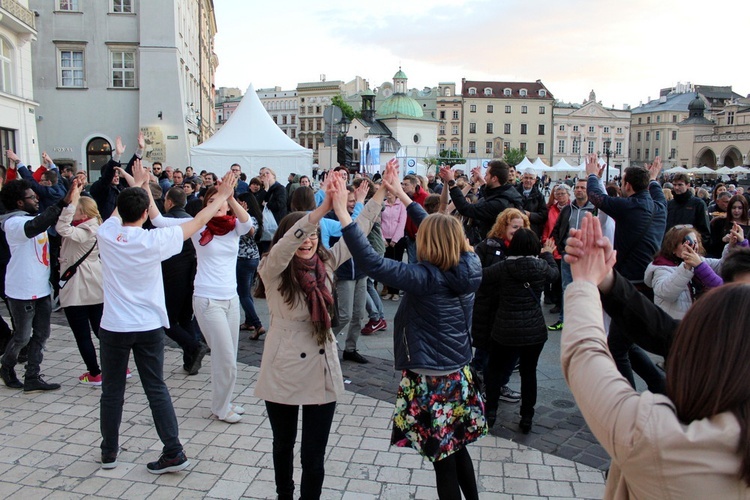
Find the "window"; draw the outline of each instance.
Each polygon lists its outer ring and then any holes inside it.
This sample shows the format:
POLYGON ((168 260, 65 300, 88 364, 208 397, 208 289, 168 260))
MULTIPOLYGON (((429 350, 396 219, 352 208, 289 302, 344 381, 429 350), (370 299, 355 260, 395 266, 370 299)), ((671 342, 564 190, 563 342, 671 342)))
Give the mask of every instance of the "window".
POLYGON ((321 114, 322 110, 321 111, 321 106, 316 106, 316 111, 315 111, 317 115, 321 114))
POLYGON ((522 97, 526 97, 527 95, 527 89, 520 89, 519 94, 522 97))
POLYGON ((558 145, 558 153, 565 153, 565 140, 559 140, 558 145))
POLYGON ((642 123, 642 119, 640 116, 638 119, 638 124, 641 124, 642 123))
POLYGON ((476 141, 469 141, 469 153, 471 154, 475 154, 476 152, 476 141))
POLYGON ((651 149, 647 148, 645 150, 645 159, 649 159, 650 157, 650 150, 651 149))
POLYGON ((486 141, 485 146, 485 153, 488 154, 492 154, 493 150, 493 142, 491 141, 486 141))
POLYGON ((439 135, 445 135, 446 131, 445 125, 441 124, 439 127, 439 135))
POLYGON ((296 137, 296 129, 292 129, 290 130, 291 136, 290 134, 291 139, 295 139, 296 137))
POLYGON ((589 154, 594 153, 594 141, 589 141, 588 144, 588 152, 589 154))
POLYGON ((505 88, 503 92, 503 95, 506 96, 511 96, 512 94, 512 90, 509 88, 505 88))
POLYGON ((504 142, 503 145, 503 150, 505 154, 510 149, 511 145, 511 143, 509 142, 504 142))
POLYGON ((542 155, 546 154, 545 153, 545 144, 543 143, 538 143, 537 148, 537 154, 542 155))
POLYGON ((439 116, 441 120, 446 119, 446 112, 445 110, 441 110, 439 113, 439 116))
POLYGON ((676 157, 676 148, 672 148, 670 151, 669 159, 675 159, 676 157))
POLYGON ((302 105, 299 109, 299 114, 301 115, 305 115, 305 107, 303 106, 302 105))
POLYGON ((656 131, 655 134, 655 139, 656 141, 660 141, 660 131, 656 131))
POLYGON ((588 132, 590 133, 594 133, 595 131, 595 127, 593 126, 589 126, 588 128, 588 132))
POLYGON ((274 122, 274 123, 278 124, 278 117, 277 115, 273 115, 272 118, 274 122))
POLYGON ((296 117, 295 115, 291 115, 290 118, 290 122, 292 125, 296 124, 296 117))
POLYGON ((306 122, 305 120, 301 120, 300 123, 300 131, 305 131, 306 129, 306 122))
POLYGON ((505 113, 508 114, 512 112, 512 107, 510 105, 506 105, 505 108, 505 113))
POLYGON ((728 112, 727 113, 727 125, 733 125, 734 123, 735 112, 734 111, 730 111, 728 112))
MULTIPOLYGON (((13 89, 13 74, 12 70, 13 66, 13 49, 5 38, 0 37, 0 90, 7 93, 12 93, 13 89)), ((11 147, 16 148, 15 144, 11 147)))
POLYGON ((559 131, 565 131, 565 125, 560 125, 559 127, 559 131))
POLYGON ((645 139, 646 141, 650 141, 650 131, 647 131, 645 135, 645 139))
POLYGON ((573 132, 577 132, 579 131, 579 127, 578 125, 574 125, 573 128, 573 132))
POLYGON ((522 141, 519 145, 519 149, 523 152, 525 153, 527 150, 527 143, 523 142, 522 141))
POLYGON ((521 124, 520 134, 525 135, 527 134, 527 124, 521 124))
POLYGON ((639 130, 639 132, 637 132, 637 141, 639 141, 639 143, 642 139, 642 134, 639 130))
POLYGON ((316 130, 320 131, 324 130, 322 126, 322 119, 318 118, 315 120, 316 124, 316 130))
POLYGON ((459 126, 457 125, 452 125, 452 135, 458 135, 459 133, 459 126))
POLYGON ((677 115, 672 115, 672 122, 675 123, 677 122, 677 115))
POLYGON ((444 91, 444 95, 447 97, 451 96, 451 89, 449 88, 445 88, 444 91))
POLYGON ((475 104, 471 104, 473 105, 470 105, 470 111, 471 113, 475 113, 477 108, 475 104))
POLYGON ((671 136, 672 140, 677 140, 677 131, 672 131, 671 136))
POLYGON ((487 106, 487 113, 493 113, 494 111, 494 105, 490 104, 488 105, 487 106))
POLYGON ((661 116, 659 115, 657 115, 656 120, 657 123, 660 123, 661 121, 661 116))
POLYGON ((452 119, 454 120, 458 120, 459 118, 459 112, 458 110, 454 110, 452 114, 452 119))
POLYGON ((580 152, 580 144, 577 139, 576 141, 574 138, 573 143, 572 153, 576 154, 580 152))
POLYGON ((528 112, 528 107, 524 105, 522 106, 521 107, 521 113, 523 114, 527 114, 528 112))
POLYGON ((639 160, 641 159, 641 150, 639 147, 636 151, 636 159, 639 160))
POLYGON ((494 132, 494 125, 492 122, 488 122, 487 124, 486 122, 486 133, 489 134, 493 134, 494 132))
MULTIPOLYGON (((649 124, 651 123, 651 117, 649 117, 651 116, 647 117, 647 119, 646 123, 649 124)), ((648 155, 645 156, 648 157, 648 155)))
POLYGON ((117 13, 133 13, 132 6, 132 0, 112 0, 112 12, 117 13))
POLYGON ((111 52, 111 58, 112 64, 111 69, 112 79, 111 84, 113 88, 136 88, 135 67, 135 62, 136 56, 134 50, 118 50, 111 52))
POLYGON ((546 107, 544 106, 539 106, 539 114, 545 114, 546 112, 546 107))
POLYGON ((476 123, 472 122, 470 123, 469 124, 469 133, 476 133, 476 123))
POLYGON ((491 96, 492 94, 492 89, 490 88, 485 88, 484 91, 484 95, 487 96, 491 96))
POLYGON ((623 128, 621 127, 617 127, 616 132, 618 134, 622 134, 623 132, 623 128))
POLYGON ((541 97, 545 97, 546 95, 546 91, 545 89, 541 89, 538 91, 538 95, 541 97))
POLYGON ((539 124, 538 127, 538 135, 545 135, 545 125, 543 124, 539 124))
POLYGON ((468 94, 471 95, 476 95, 476 88, 471 87, 470 89, 469 87, 468 94))
POLYGON ((72 12, 79 11, 78 0, 58 0, 58 7, 60 11, 70 11, 72 12))
POLYGON ((659 148, 655 148, 654 152, 654 156, 657 157, 659 156, 659 148))
POLYGON ((623 143, 621 142, 616 142, 615 156, 616 155, 622 155, 622 149, 623 143))
POLYGON ((509 123, 505 123, 504 126, 504 134, 511 134, 511 124, 509 123))
POLYGON ((85 84, 84 50, 69 50, 59 50, 59 86, 64 87, 83 88, 85 84))
POLYGON ((604 128, 603 126, 603 133, 608 134, 610 133, 610 127, 605 126, 604 128))
POLYGON ((444 142, 440 142, 439 145, 439 151, 445 151, 446 147, 446 144, 444 142))

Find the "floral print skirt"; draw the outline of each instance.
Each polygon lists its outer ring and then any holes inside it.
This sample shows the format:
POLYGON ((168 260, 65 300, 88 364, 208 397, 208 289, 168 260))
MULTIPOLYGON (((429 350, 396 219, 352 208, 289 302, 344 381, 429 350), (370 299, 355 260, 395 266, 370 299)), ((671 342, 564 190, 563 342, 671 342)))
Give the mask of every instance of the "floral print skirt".
POLYGON ((403 371, 394 411, 391 444, 401 447, 412 447, 431 461, 439 461, 486 434, 488 429, 484 413, 484 402, 477 386, 474 382, 468 365, 448 375, 438 376, 421 375, 407 370, 403 371))

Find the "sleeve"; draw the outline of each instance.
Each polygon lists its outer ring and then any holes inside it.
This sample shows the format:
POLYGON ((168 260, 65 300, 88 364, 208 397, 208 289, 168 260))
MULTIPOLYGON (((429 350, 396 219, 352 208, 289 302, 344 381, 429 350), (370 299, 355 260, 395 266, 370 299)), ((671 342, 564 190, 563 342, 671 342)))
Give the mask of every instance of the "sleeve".
POLYGON ((299 246, 304 242, 308 235, 316 231, 316 225, 310 222, 308 213, 293 225, 271 248, 269 252, 263 259, 258 269, 259 274, 264 281, 268 282, 270 278, 276 277, 284 271, 289 264, 299 246))
POLYGON ((75 227, 71 225, 76 209, 75 205, 69 205, 63 209, 55 226, 55 229, 60 236, 76 242, 81 243, 91 239, 93 235, 92 231, 83 227, 75 227))
POLYGON ((697 200, 700 202, 696 204, 695 223, 695 227, 701 235, 704 246, 708 245, 711 239, 711 231, 709 227, 709 222, 706 205, 702 200, 697 200))
POLYGON ((557 247, 564 250, 564 246, 561 248, 562 242, 560 236, 560 230, 561 222, 564 217, 570 217, 570 207, 565 207, 560 213, 557 218, 549 237, 553 238, 555 242, 557 247))
POLYGON ((172 227, 179 226, 187 222, 192 219, 184 218, 179 218, 165 217, 161 214, 151 220, 152 225, 157 228, 172 227))
POLYGON ((412 202, 406 209, 407 214, 418 228, 421 223, 428 215, 424 208, 420 204, 416 202, 412 202))
POLYGON ((607 195, 602 184, 600 179, 595 174, 590 174, 587 181, 587 192, 589 200, 596 207, 604 211, 615 220, 618 216, 629 210, 631 205, 626 198, 614 198, 607 195))
POLYGON ((724 284, 723 279, 716 274, 716 269, 720 268, 721 261, 718 259, 706 259, 694 269, 694 274, 701 282, 705 288, 710 289, 715 288, 724 284), (713 266, 715 263, 718 263, 715 269, 713 266))
POLYGON ((653 288, 655 296, 660 298, 666 302, 676 302, 681 294, 686 291, 688 284, 693 277, 693 271, 686 269, 682 264, 674 268, 667 268, 664 266, 653 266, 654 271, 650 286, 653 288))
POLYGON ((679 322, 661 309, 636 289, 634 285, 624 278, 616 271, 614 271, 614 284, 612 290, 601 297, 602 306, 607 314, 622 327, 622 331, 628 339, 651 353, 663 356, 668 354, 674 334, 679 322))
POLYGON ((651 180, 649 184, 649 192, 654 202, 661 207, 666 210, 667 205, 667 201, 662 188, 657 181, 651 180))
POLYGON ((567 315, 561 338, 561 362, 563 374, 590 429, 614 461, 622 462, 628 458, 635 444, 642 435, 642 430, 645 425, 644 418, 650 415, 654 397, 648 393, 642 396, 635 391, 617 369, 607 347, 607 340, 603 326, 601 305, 596 286, 587 282, 574 281, 567 287, 564 299, 565 307, 575 310, 576 314, 567 315))
POLYGON ((405 232, 405 228, 407 217, 406 207, 401 203, 398 204, 399 208, 398 217, 394 233, 392 240, 396 242, 400 241, 404 236, 405 232))
MULTIPOLYGON (((375 221, 376 221, 381 212, 382 205, 371 199, 365 206, 365 208, 356 221, 353 221, 361 230, 365 235, 369 234, 375 221)), ((343 240, 340 240, 329 249, 334 257, 331 265, 333 269, 337 269, 340 265, 351 257, 348 247, 343 240)))
POLYGON ((532 225, 540 225, 544 224, 547 219, 548 215, 548 209, 544 200, 543 196, 540 192, 537 198, 537 209, 534 211, 528 213, 529 220, 532 225))
POLYGON ((320 206, 323 202, 325 198, 325 192, 323 189, 319 189, 319 190, 315 192, 315 198, 316 206, 320 206))
POLYGON ((551 283, 558 279, 560 273, 557 265, 552 254, 548 252, 541 253, 541 258, 546 261, 547 265, 546 276, 547 283, 551 283))
POLYGON ((497 214, 501 211, 496 209, 492 206, 492 203, 483 198, 473 204, 468 202, 458 186, 455 186, 450 189, 450 196, 457 211, 463 216, 483 220, 488 220, 494 218, 493 214, 497 214))
POLYGON ((24 232, 27 238, 31 238, 46 231, 54 224, 55 224, 63 208, 66 206, 62 199, 55 204, 50 206, 33 219, 25 222, 24 227, 24 232))
MULTIPOLYGON (((254 226, 253 220, 249 215, 248 218, 245 222, 240 222, 239 219, 236 220, 234 232, 240 236, 247 234, 254 226)), ((256 221, 255 226, 257 229, 257 223, 256 221)))
POLYGON ((150 237, 154 238, 156 247, 160 253, 160 260, 163 261, 181 252, 183 247, 183 233, 181 227, 167 227, 165 228, 159 228, 148 232, 150 237))

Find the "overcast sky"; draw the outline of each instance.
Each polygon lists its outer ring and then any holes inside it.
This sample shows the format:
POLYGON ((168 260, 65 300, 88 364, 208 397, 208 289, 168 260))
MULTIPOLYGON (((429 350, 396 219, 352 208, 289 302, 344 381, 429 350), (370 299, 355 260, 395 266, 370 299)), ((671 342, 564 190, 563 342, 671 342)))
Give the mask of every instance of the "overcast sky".
POLYGON ((742 24, 749 11, 745 0, 715 0, 704 5, 680 0, 587 1, 581 0, 389 0, 363 2, 359 0, 289 1, 214 0, 217 22, 216 50, 219 60, 215 85, 245 89, 252 83, 257 88, 280 86, 285 90, 294 89, 298 83, 319 81, 321 73, 329 80, 351 80, 357 75, 369 80, 371 88, 391 80, 400 65, 407 75, 410 88, 434 87, 440 82, 455 82, 459 92, 461 79, 503 81, 534 81, 540 78, 557 100, 581 103, 593 88, 602 104, 619 108, 625 103, 635 106, 659 95, 659 89, 681 82, 730 86, 743 97, 750 93, 750 68, 742 24))

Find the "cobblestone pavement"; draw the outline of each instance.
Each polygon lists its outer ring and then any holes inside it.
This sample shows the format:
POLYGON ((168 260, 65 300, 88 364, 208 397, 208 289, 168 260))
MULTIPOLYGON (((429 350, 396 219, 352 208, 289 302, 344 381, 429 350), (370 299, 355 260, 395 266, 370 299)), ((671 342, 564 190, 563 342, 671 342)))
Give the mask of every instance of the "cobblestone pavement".
MULTIPOLYGON (((42 366, 45 379, 63 384, 60 390, 47 393, 28 394, 0 386, 0 498, 58 499, 99 498, 133 499, 212 498, 275 498, 271 455, 272 439, 263 404, 253 396, 261 344, 243 340, 242 359, 248 361, 239 364, 236 402, 243 405, 247 412, 240 423, 232 425, 210 418, 210 356, 197 376, 186 376, 181 367, 181 350, 167 346, 165 354, 165 378, 170 389, 179 422, 181 438, 192 465, 184 472, 155 476, 148 473, 144 464, 157 458, 161 448, 136 369, 128 384, 121 431, 122 450, 117 468, 107 471, 99 469, 99 389, 78 384, 77 376, 85 370, 68 326, 54 326, 42 366)), ((323 499, 435 499, 433 466, 412 450, 389 446, 390 422, 393 406, 387 395, 393 376, 384 359, 362 367, 345 366, 346 375, 352 382, 338 404, 328 448, 323 499), (364 394, 367 388, 379 387, 376 397, 364 394)), ((485 437, 469 447, 475 464, 482 499, 541 498, 602 498, 604 479, 600 470, 538 450, 498 435, 485 437)), ((295 482, 300 484, 299 456, 297 452, 295 482)), ((54 322, 61 323, 61 315, 56 313, 54 322)))

